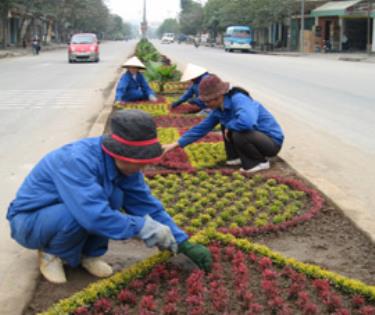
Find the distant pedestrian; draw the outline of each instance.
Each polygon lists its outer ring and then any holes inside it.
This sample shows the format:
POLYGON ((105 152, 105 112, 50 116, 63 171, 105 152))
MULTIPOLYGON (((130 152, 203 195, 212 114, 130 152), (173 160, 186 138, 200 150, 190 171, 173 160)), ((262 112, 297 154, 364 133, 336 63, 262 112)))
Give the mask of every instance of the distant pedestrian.
POLYGON ((253 99, 246 91, 240 88, 230 88, 229 83, 223 81, 215 75, 211 75, 204 78, 199 86, 200 97, 212 111, 201 123, 192 128, 180 137, 177 143, 170 144, 163 147, 165 153, 177 147, 184 147, 198 140, 204 136, 221 122, 227 156, 227 165, 242 165, 241 171, 250 173, 271 168, 269 158, 277 155, 281 148, 284 140, 283 132, 279 124, 269 111, 261 104, 253 99))
POLYGON ((144 70, 146 67, 138 58, 134 56, 126 61, 123 66, 127 71, 123 74, 118 83, 116 91, 115 101, 120 102, 132 102, 145 100, 146 101, 156 101, 157 99, 154 92, 150 87, 140 70, 144 70))
POLYGON ((38 55, 41 49, 40 42, 39 38, 36 36, 35 36, 32 41, 32 47, 33 53, 34 55, 38 55))

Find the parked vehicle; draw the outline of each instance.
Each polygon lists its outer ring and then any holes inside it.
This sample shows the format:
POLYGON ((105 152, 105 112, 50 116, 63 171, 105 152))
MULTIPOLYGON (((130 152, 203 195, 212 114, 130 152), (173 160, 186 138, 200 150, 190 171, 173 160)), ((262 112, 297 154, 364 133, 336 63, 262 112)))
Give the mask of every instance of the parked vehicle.
POLYGON ((86 61, 99 62, 100 59, 99 54, 99 45, 100 43, 95 34, 91 33, 80 33, 72 36, 72 37, 69 43, 68 50, 68 60, 70 63, 78 61, 86 61))
POLYGON ((163 44, 169 44, 174 42, 175 40, 175 34, 173 33, 164 33, 162 37, 161 42, 163 44))
POLYGON ((251 34, 251 28, 248 26, 230 26, 226 29, 226 33, 224 35, 224 47, 225 51, 229 51, 230 52, 234 50, 249 51, 251 51, 252 48, 252 44, 253 40, 251 34))

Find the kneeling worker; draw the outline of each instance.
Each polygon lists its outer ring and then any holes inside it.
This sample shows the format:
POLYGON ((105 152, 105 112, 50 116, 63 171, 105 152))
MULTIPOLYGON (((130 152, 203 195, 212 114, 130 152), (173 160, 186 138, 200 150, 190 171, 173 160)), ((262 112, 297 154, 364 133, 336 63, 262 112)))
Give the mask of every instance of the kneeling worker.
POLYGON ((199 86, 201 100, 205 102, 212 111, 202 122, 189 130, 175 143, 163 146, 166 152, 180 146, 182 148, 198 140, 203 137, 219 123, 221 123, 224 137, 226 151, 228 160, 226 165, 242 165, 241 171, 250 173, 271 168, 268 158, 276 156, 280 150, 284 140, 284 136, 281 127, 271 113, 258 102, 252 99, 248 93, 243 89, 234 87, 230 90, 229 83, 221 81, 221 79, 214 75, 210 75, 202 80, 199 86))
POLYGON ((171 104, 171 108, 176 108, 183 103, 187 101, 191 104, 198 106, 202 110, 207 108, 206 104, 199 98, 199 84, 205 77, 209 75, 206 69, 196 65, 192 64, 188 64, 186 67, 180 82, 190 81, 191 85, 179 99, 171 104))
POLYGON ((146 68, 144 64, 135 56, 126 61, 123 65, 127 70, 122 76, 118 83, 116 90, 116 94, 115 99, 116 102, 123 102, 148 101, 156 101, 157 99, 153 90, 151 89, 142 73, 140 71, 146 68))
POLYGON ((157 137, 156 126, 151 116, 139 110, 122 110, 116 112, 111 119, 111 135, 85 139, 64 146, 46 155, 34 168, 26 178, 9 207, 7 217, 10 223, 12 238, 26 248, 38 250, 40 271, 47 280, 56 283, 66 283, 63 262, 75 268, 80 264, 89 272, 98 277, 109 277, 112 273, 112 267, 99 258, 107 251, 109 239, 122 240, 138 237, 149 247, 157 246, 161 249, 167 249, 175 253, 183 253, 189 257, 201 268, 209 271, 211 264, 211 255, 206 247, 189 243, 187 234, 180 229, 164 209, 160 201, 153 197, 141 171, 147 164, 158 162, 163 151, 157 137))

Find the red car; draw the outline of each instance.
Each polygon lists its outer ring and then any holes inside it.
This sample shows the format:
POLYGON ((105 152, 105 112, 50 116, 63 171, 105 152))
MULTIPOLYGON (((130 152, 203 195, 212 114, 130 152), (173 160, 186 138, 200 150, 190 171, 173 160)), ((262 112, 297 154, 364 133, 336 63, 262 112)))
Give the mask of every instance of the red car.
POLYGON ((88 61, 99 62, 100 58, 99 57, 99 42, 96 35, 91 33, 81 33, 73 35, 69 43, 68 50, 68 59, 69 63, 80 61, 88 61))

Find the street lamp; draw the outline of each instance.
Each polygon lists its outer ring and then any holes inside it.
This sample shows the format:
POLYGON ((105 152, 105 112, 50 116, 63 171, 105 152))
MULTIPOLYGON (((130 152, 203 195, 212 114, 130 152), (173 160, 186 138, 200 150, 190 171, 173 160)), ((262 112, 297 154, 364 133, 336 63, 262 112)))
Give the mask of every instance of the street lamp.
POLYGON ((300 39, 301 43, 300 44, 300 49, 303 54, 304 51, 304 33, 305 27, 304 27, 305 22, 304 18, 305 10, 305 5, 304 0, 301 0, 301 25, 300 32, 301 30, 300 39))

